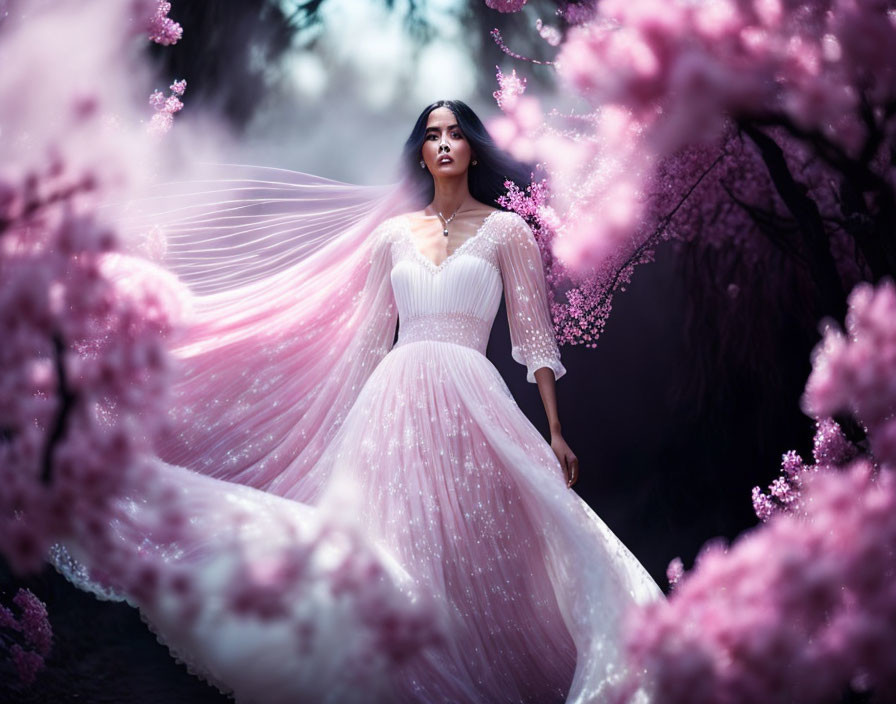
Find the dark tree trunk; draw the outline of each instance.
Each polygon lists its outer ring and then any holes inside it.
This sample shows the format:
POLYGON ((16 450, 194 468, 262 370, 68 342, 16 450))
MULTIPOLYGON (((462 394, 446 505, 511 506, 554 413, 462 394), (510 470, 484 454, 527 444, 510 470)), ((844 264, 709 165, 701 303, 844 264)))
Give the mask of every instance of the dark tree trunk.
POLYGON ((777 192, 794 218, 802 235, 802 239, 811 276, 817 286, 822 315, 828 315, 843 321, 847 309, 845 292, 833 257, 830 250, 830 240, 817 205, 807 194, 807 188, 793 177, 780 146, 769 136, 748 122, 740 122, 739 127, 757 146, 777 192))

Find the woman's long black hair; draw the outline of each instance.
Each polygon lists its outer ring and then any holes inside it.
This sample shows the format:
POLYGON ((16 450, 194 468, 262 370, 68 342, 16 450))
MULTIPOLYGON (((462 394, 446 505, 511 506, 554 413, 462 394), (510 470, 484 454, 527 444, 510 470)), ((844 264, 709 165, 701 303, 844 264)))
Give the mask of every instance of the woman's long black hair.
POLYGON ((400 166, 402 180, 409 190, 418 200, 419 207, 423 208, 432 201, 434 194, 434 180, 429 170, 420 167, 421 151, 424 141, 429 114, 438 107, 446 107, 455 115, 459 128, 470 145, 472 154, 478 163, 468 168, 468 188, 473 198, 491 206, 502 208, 497 202, 497 198, 506 193, 505 181, 510 180, 523 190, 530 184, 532 169, 530 165, 516 160, 497 147, 481 121, 472 109, 461 100, 438 100, 425 108, 418 118, 403 148, 400 166))

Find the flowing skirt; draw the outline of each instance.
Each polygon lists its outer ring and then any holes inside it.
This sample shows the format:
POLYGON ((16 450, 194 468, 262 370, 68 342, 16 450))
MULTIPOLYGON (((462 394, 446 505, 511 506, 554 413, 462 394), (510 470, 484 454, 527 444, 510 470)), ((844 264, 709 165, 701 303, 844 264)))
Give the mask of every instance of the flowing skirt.
POLYGON ((406 667, 398 684, 401 702, 564 702, 568 695, 599 694, 618 671, 619 623, 629 603, 656 598, 661 593, 651 577, 577 494, 566 486, 566 477, 551 447, 519 408, 500 374, 486 357, 469 347, 438 341, 417 341, 395 346, 372 372, 323 461, 330 463, 332 491, 349 483, 360 495, 359 512, 368 536, 384 546, 411 575, 417 586, 444 605, 449 638, 406 667), (572 688, 577 665, 577 639, 583 660, 598 656, 603 662, 582 663, 576 687, 572 688))
MULTIPOLYGON (((190 512, 190 542, 171 546, 149 530, 158 513, 152 497, 125 498, 115 530, 119 544, 162 554, 166 568, 193 577, 193 605, 200 617, 188 624, 176 599, 158 605, 127 594, 112 594, 140 608, 145 621, 180 661, 241 702, 352 701, 417 703, 566 702, 609 702, 610 688, 626 674, 621 649, 622 620, 629 606, 661 597, 659 588, 638 561, 567 484, 553 451, 517 405, 501 376, 485 356, 470 348, 446 342, 418 341, 395 346, 374 369, 312 472, 326 482, 302 483, 309 471, 285 471, 267 492, 215 479, 155 459, 156 480, 190 512), (389 566, 381 590, 390 598, 426 596, 444 637, 396 665, 358 661, 366 616, 326 592, 324 577, 296 592, 286 619, 252 620, 232 614, 233 587, 247 570, 264 573, 283 551, 300 550, 325 517, 342 512, 361 537, 346 548, 389 566), (355 685, 345 668, 360 666, 376 676, 377 691, 355 685), (302 648, 302 628, 324 637, 313 657, 302 648)), ((56 564, 78 585, 99 592, 89 573, 91 558, 71 546, 75 561, 68 568, 59 557, 56 564)), ((346 551, 345 544, 334 544, 330 552, 346 551)))

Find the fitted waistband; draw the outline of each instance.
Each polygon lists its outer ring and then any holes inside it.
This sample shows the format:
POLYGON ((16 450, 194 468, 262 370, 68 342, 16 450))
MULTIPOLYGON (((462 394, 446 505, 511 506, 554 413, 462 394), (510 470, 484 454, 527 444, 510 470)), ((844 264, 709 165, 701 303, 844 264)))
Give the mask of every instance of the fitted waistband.
POLYGON ((435 341, 448 342, 472 348, 485 355, 491 325, 488 322, 474 315, 459 313, 440 313, 436 314, 416 316, 400 322, 398 340, 394 347, 398 347, 407 343, 422 341, 435 341))

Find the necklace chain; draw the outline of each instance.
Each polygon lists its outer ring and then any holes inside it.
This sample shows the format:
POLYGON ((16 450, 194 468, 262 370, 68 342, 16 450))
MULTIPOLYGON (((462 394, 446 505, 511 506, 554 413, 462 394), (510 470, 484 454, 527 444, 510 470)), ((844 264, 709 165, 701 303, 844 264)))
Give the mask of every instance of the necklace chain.
POLYGON ((441 211, 437 212, 439 218, 443 224, 443 235, 447 237, 449 233, 448 232, 448 224, 453 220, 460 210, 460 205, 452 215, 446 219, 443 215, 441 211))

